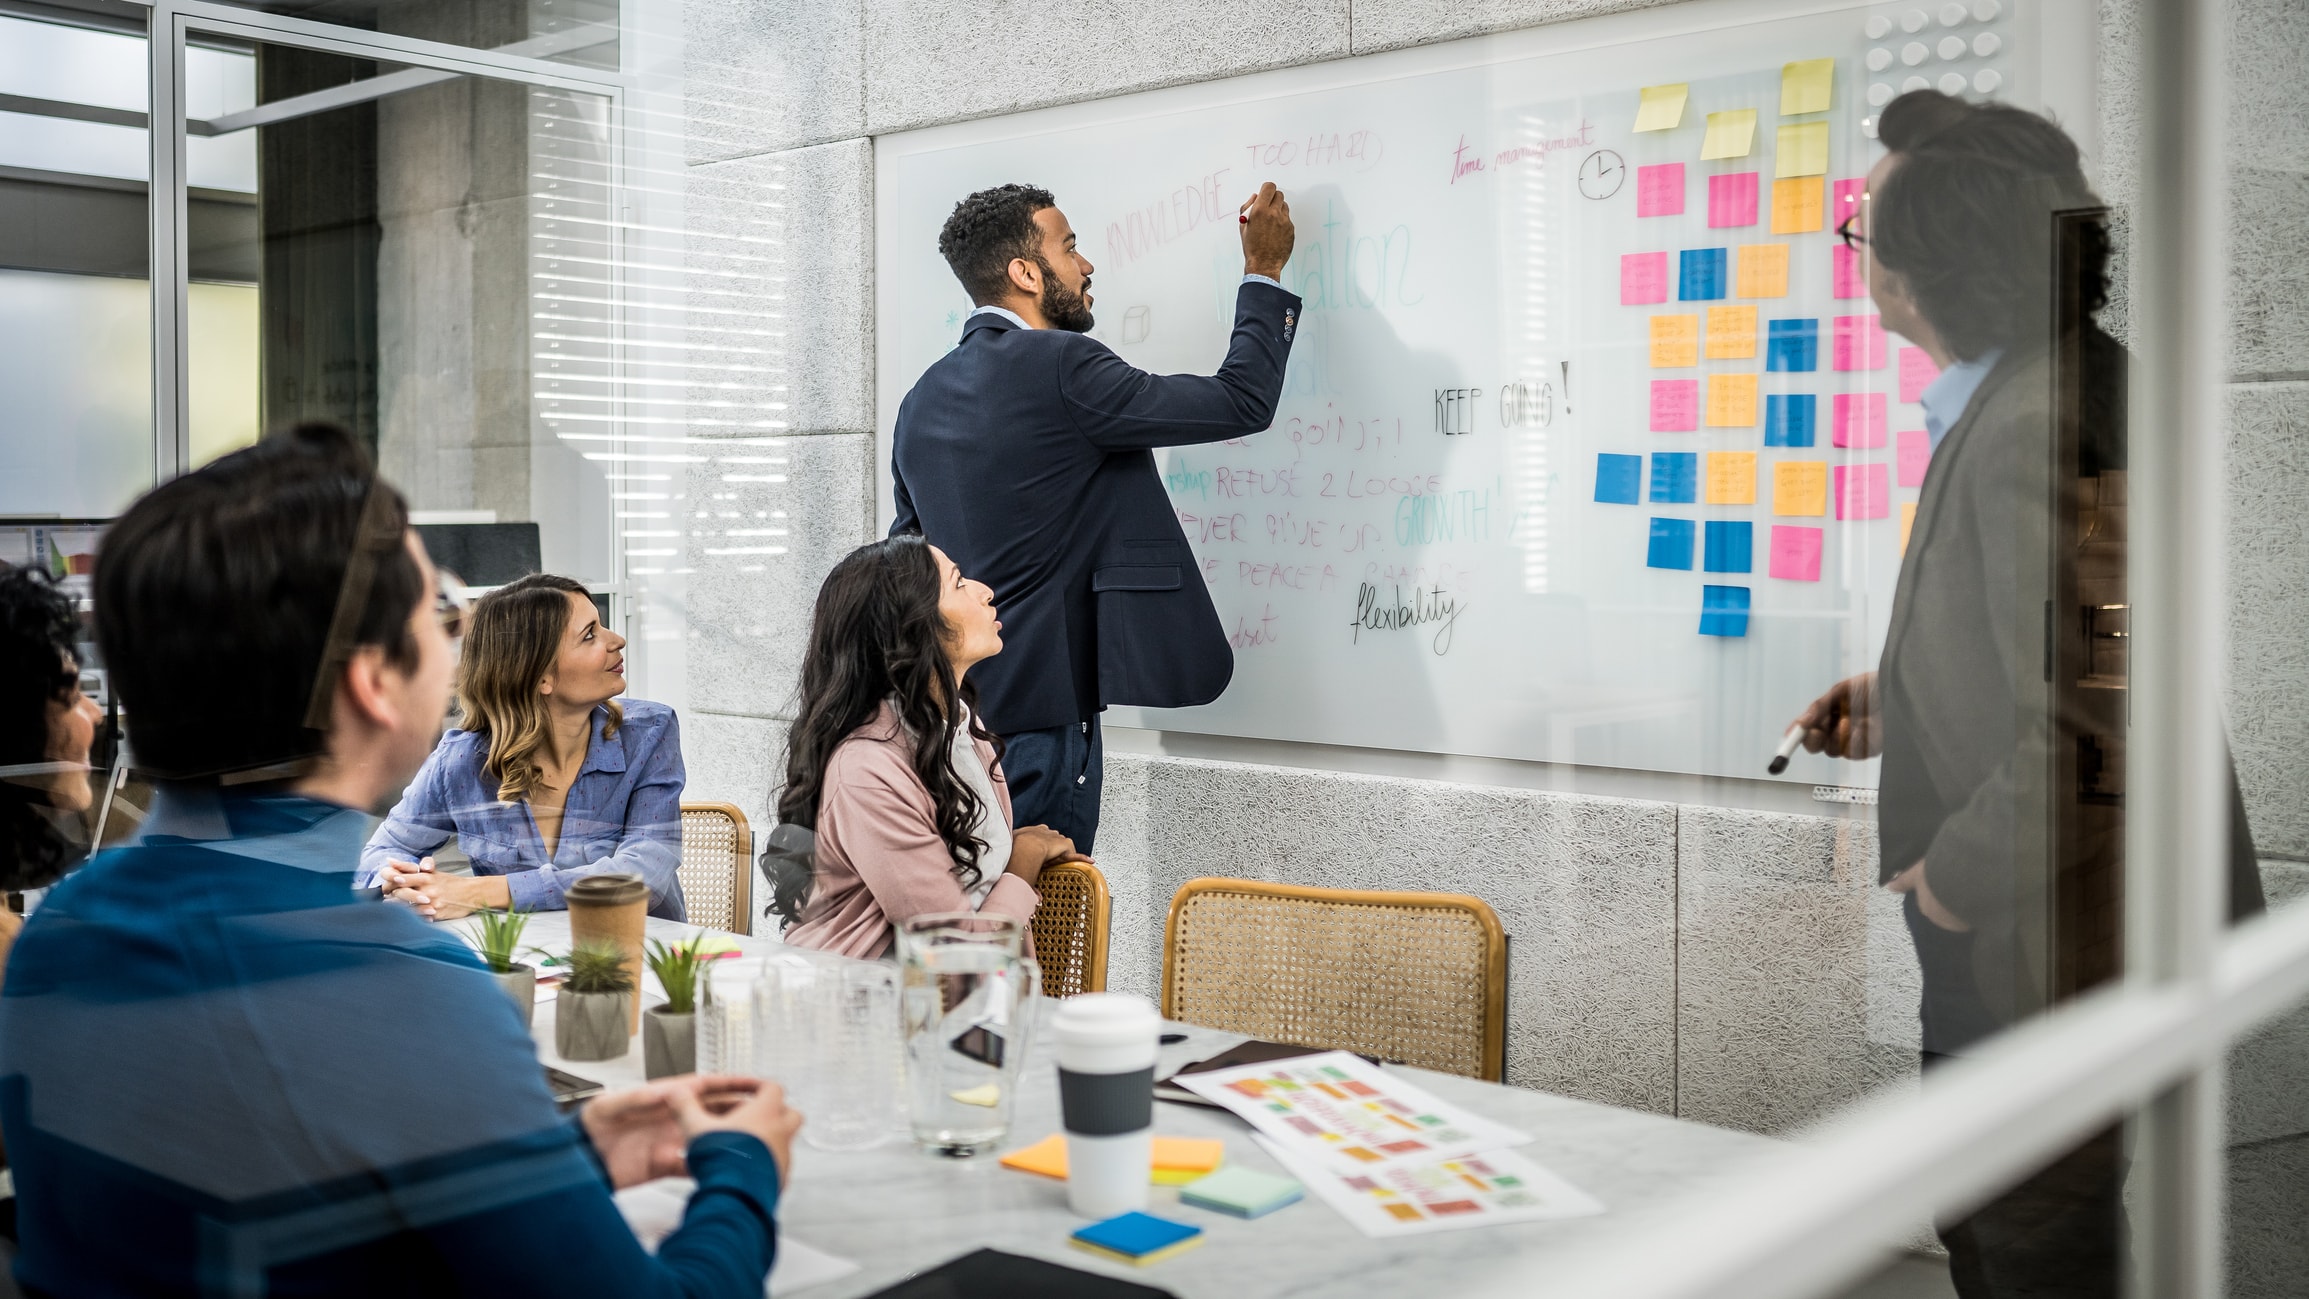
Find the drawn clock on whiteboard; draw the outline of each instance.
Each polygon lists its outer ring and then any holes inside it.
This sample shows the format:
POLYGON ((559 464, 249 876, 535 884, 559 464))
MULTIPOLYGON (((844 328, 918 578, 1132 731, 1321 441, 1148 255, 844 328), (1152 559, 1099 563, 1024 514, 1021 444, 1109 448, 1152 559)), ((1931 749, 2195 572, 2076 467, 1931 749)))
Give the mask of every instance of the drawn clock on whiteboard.
POLYGON ((1591 153, 1581 164, 1578 179, 1580 190, 1585 197, 1596 200, 1608 199, 1617 193, 1625 181, 1627 169, 1624 159, 1616 151, 1605 149, 1591 153))

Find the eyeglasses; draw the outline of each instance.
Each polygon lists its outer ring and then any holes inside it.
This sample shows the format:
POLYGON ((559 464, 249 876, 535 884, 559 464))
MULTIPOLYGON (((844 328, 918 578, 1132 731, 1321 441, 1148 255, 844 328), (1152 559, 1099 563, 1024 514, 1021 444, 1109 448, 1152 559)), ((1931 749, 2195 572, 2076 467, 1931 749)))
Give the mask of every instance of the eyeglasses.
POLYGON ((1859 220, 1859 213, 1855 213, 1842 221, 1836 228, 1835 232, 1847 248, 1857 250, 1870 244, 1871 240, 1857 231, 1856 226, 1859 220))
POLYGON ((465 585, 457 575, 447 570, 437 572, 438 585, 434 610, 446 636, 453 641, 460 641, 469 617, 470 602, 465 585))

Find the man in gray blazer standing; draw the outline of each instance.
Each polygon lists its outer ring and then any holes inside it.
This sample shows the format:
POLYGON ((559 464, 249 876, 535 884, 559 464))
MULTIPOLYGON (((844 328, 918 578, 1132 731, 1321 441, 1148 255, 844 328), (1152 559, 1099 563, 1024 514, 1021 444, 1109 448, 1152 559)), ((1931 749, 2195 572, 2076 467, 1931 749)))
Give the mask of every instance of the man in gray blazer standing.
MULTIPOLYGON (((2122 528, 2095 530, 2079 522, 2122 499, 2124 352, 2091 319, 2106 297, 2107 229, 2072 142, 2055 124, 2023 110, 1918 91, 1893 101, 1878 122, 1888 154, 1870 174, 1865 208, 1838 231, 1867 254, 1870 286, 1885 326, 1928 352, 1942 371, 1920 396, 1933 448, 1878 670, 1839 682, 1801 715, 1807 750, 1860 760, 1881 754, 1881 881, 1900 894, 1923 977, 1922 1060, 1927 1069, 2118 970, 2121 928, 2122 776, 2077 754, 2122 755, 2123 661, 2092 666, 2090 642, 2071 631, 2077 592, 2099 582, 2122 602, 2122 528)), ((2126 1250, 2120 1134, 2110 1129, 1941 1233, 1950 1251, 1952 1280, 1961 1296, 2119 1296, 2126 1250)), ((2258 869, 2232 773, 2231 913, 2260 909, 2258 869)))

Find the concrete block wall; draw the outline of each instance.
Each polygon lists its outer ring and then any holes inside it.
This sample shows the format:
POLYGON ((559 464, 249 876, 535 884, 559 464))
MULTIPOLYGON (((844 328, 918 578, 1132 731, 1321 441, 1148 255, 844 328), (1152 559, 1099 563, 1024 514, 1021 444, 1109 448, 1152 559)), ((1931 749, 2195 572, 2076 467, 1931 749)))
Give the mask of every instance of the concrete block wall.
MULTIPOLYGON (((1895 907, 1873 888, 1873 831, 1864 818, 1804 817, 1247 764, 1113 753, 1100 855, 1117 893, 1114 986, 1154 991, 1164 906, 1177 883, 1198 873, 1470 891, 1491 899, 1515 934, 1513 1081, 1760 1130, 1785 1131, 1867 1089, 1908 1078, 1914 1043, 1914 967, 1895 907)), ((1071 0, 1034 7, 978 0, 700 0, 685 6, 689 110, 685 133, 696 267, 771 252, 781 278, 744 309, 777 336, 790 399, 789 479, 714 505, 739 517, 782 510, 795 542, 771 563, 693 551, 695 607, 686 738, 694 796, 733 799, 762 821, 810 597, 832 560, 870 534, 873 490, 872 135, 1640 7, 1622 0, 1293 0, 1253 10, 1219 0, 1137 5, 1071 0)), ((2293 504, 2309 495, 2309 295, 2297 279, 2309 263, 2308 126, 2300 109, 2305 12, 2295 0, 2241 0, 2234 42, 2237 264, 2232 280, 2238 385, 2232 404, 2232 727, 2250 811, 2265 854, 2309 861, 2309 701, 2302 652, 2309 542, 2293 504)), ((2126 53, 2130 0, 2104 0, 2102 185, 2120 206, 2135 189, 2123 156, 2136 131, 2126 53)))

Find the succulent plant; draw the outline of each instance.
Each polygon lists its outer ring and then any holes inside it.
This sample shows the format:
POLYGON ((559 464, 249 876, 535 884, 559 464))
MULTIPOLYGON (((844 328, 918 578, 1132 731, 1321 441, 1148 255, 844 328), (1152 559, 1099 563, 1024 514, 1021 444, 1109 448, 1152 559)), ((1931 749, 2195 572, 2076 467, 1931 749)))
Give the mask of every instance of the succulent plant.
POLYGON ((573 947, 566 961, 567 975, 563 985, 566 992, 582 994, 624 993, 634 991, 634 974, 627 966, 625 952, 619 945, 607 943, 586 943, 573 947))

